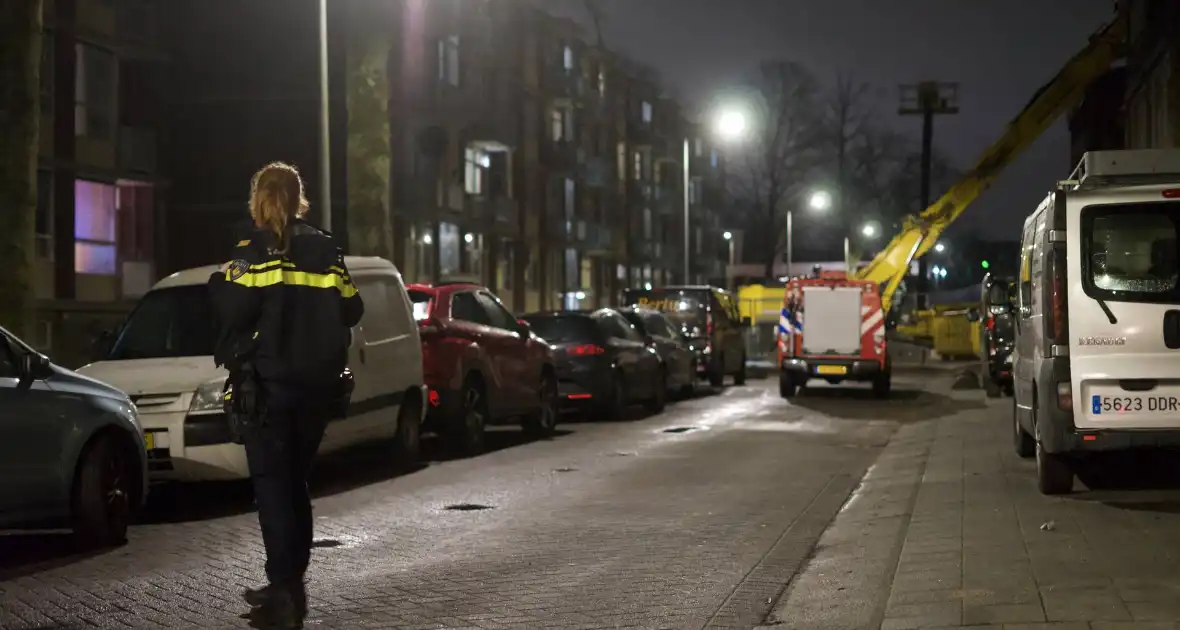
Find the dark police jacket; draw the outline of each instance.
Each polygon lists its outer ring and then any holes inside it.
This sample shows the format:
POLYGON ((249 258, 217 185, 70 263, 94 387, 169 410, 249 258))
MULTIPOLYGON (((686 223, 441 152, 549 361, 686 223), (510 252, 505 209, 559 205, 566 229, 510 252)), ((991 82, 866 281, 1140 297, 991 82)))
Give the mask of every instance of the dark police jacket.
POLYGON ((362 300, 349 274, 341 252, 330 235, 302 221, 292 224, 287 255, 274 250, 276 238, 270 231, 254 230, 238 243, 227 271, 214 273, 208 281, 222 329, 215 358, 218 365, 233 366, 234 354, 249 346, 257 376, 266 384, 296 387, 332 387, 338 384, 347 363, 351 328, 359 323, 364 309, 362 300))

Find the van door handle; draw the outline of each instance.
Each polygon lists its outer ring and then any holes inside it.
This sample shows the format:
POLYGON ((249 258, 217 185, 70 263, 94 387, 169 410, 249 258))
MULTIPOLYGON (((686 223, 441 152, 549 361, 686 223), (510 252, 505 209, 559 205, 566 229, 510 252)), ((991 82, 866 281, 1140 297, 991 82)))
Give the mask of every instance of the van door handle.
POLYGON ((1170 349, 1180 349, 1180 310, 1172 309, 1165 312, 1163 320, 1163 334, 1166 347, 1170 349))

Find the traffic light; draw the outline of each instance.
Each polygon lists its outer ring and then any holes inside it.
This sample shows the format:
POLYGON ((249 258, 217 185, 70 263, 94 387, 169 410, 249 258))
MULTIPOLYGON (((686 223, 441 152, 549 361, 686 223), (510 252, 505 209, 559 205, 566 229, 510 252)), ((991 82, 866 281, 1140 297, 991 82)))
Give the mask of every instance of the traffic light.
POLYGON ((987 260, 983 260, 982 262, 981 260, 981 266, 983 269, 987 269, 991 266, 987 260))

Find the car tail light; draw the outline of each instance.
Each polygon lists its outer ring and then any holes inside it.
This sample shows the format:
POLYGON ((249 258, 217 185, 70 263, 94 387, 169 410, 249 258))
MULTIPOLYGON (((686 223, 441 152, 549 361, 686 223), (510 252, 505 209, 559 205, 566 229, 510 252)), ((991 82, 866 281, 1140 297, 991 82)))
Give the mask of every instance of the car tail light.
POLYGON ((1048 258, 1051 296, 1049 302, 1050 312, 1048 318, 1050 322, 1051 339, 1055 344, 1068 344, 1068 320, 1066 286, 1066 272, 1067 268, 1063 249, 1057 248, 1050 253, 1048 258))
POLYGON ((582 345, 572 346, 566 349, 566 353, 572 356, 597 356, 605 353, 605 349, 603 347, 593 344, 584 344, 582 345))
POLYGON ((1057 404, 1060 409, 1066 411, 1072 411, 1072 387, 1071 382, 1061 382, 1057 384, 1057 404))
POLYGON ((1168 199, 1180 199, 1180 189, 1166 189, 1162 193, 1163 198, 1168 199))

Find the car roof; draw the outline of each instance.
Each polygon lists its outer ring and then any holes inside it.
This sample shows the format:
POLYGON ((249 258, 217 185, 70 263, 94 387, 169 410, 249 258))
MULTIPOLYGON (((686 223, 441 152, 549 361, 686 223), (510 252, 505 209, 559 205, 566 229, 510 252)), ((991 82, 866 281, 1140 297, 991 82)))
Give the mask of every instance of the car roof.
MULTIPOLYGON (((211 274, 219 269, 219 265, 208 265, 176 272, 160 280, 153 286, 153 290, 167 288, 187 286, 203 285, 207 283, 211 274)), ((345 256, 344 261, 351 274, 355 275, 359 272, 382 271, 399 273, 391 261, 376 257, 345 256)))
POLYGON ((457 281, 455 282, 443 282, 435 284, 419 283, 407 284, 407 290, 416 290, 434 294, 437 294, 448 291, 473 290, 484 290, 487 288, 482 285, 466 282, 457 281))
POLYGON ((595 313, 603 309, 583 309, 579 310, 564 310, 540 311, 526 314, 520 317, 527 319, 530 318, 544 318, 567 317, 589 317, 595 313))

